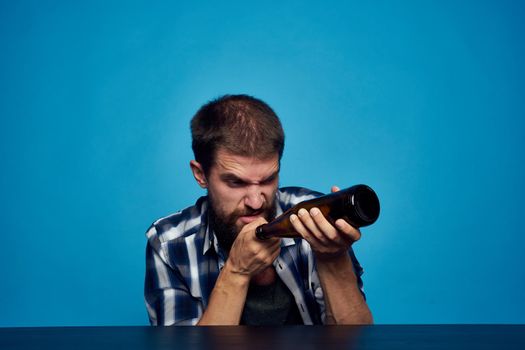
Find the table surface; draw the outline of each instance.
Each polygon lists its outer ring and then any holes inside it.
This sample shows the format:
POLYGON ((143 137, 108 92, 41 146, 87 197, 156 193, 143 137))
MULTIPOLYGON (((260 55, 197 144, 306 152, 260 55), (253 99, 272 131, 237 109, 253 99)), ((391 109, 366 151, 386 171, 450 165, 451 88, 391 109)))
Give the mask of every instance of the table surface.
POLYGON ((343 349, 445 349, 449 350, 460 349, 525 349, 525 325, 374 325, 372 326, 299 326, 265 327, 231 326, 203 327, 52 327, 30 328, 0 328, 0 349, 119 349, 123 350, 146 349, 254 349, 276 350, 281 349, 343 349))

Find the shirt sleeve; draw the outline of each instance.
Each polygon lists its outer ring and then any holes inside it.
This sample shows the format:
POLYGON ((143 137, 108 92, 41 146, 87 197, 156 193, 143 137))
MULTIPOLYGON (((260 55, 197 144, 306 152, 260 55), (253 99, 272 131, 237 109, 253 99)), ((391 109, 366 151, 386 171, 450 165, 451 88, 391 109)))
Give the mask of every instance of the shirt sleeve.
MULTIPOLYGON (((326 307, 324 297, 324 293, 322 289, 314 262, 313 268, 310 273, 312 282, 311 285, 313 290, 313 294, 318 305, 320 309, 320 315, 322 323, 324 324, 326 320, 326 307)), ((357 284, 361 294, 366 301, 366 296, 364 291, 364 287, 362 277, 364 271, 356 257, 352 248, 350 247, 348 253, 351 259, 353 267, 357 280, 357 284)))
POLYGON ((149 316, 150 324, 155 326, 184 325, 196 325, 202 314, 202 308, 199 301, 192 297, 186 284, 183 278, 178 270, 174 269, 168 264, 162 251, 154 248, 149 240, 146 249, 146 268, 144 292, 147 311, 149 316))

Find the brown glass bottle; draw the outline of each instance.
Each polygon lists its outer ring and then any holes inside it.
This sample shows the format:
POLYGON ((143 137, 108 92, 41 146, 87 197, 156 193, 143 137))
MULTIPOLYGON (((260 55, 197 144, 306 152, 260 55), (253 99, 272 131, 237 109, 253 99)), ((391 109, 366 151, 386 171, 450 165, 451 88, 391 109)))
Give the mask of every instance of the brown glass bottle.
POLYGON ((367 226, 372 224, 377 220, 380 210, 379 200, 375 192, 368 186, 360 184, 332 193, 316 198, 302 202, 289 209, 269 223, 260 226, 256 228, 256 236, 260 239, 266 239, 270 237, 301 237, 295 231, 290 221, 290 216, 297 213, 301 208, 308 210, 316 206, 333 225, 337 219, 342 218, 356 228, 367 226))

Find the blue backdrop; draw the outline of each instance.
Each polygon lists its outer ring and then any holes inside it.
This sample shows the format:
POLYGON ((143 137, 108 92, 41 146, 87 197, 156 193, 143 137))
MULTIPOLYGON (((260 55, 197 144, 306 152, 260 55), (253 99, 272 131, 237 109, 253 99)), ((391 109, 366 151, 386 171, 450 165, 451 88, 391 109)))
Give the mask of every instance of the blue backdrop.
POLYGON ((1 153, 0 326, 105 325, 142 325, 148 322, 143 300, 145 230, 153 220, 192 204, 203 192, 194 182, 187 165, 192 158, 188 121, 202 103, 225 93, 249 93, 267 101, 283 119, 287 140, 280 184, 305 186, 327 192, 333 183, 343 187, 365 182, 377 191, 383 205, 378 223, 363 230, 363 238, 354 247, 365 270, 364 281, 369 303, 377 323, 525 323, 524 182, 525 5, 518 1, 418 1, 280 2, 247 6, 246 2, 56 1, 1 1, 0 6, 0 149, 1 153))

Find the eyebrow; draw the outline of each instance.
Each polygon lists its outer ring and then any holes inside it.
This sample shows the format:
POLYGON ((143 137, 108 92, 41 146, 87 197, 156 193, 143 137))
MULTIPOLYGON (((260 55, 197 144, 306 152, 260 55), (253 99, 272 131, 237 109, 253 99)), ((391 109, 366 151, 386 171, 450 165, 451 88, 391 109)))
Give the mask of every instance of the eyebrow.
MULTIPOLYGON (((234 181, 239 182, 245 184, 251 184, 252 182, 246 180, 239 177, 234 174, 230 173, 220 174, 220 179, 223 181, 234 181)), ((277 177, 279 172, 277 171, 260 181, 254 183, 262 183, 269 182, 273 180, 277 177)))

